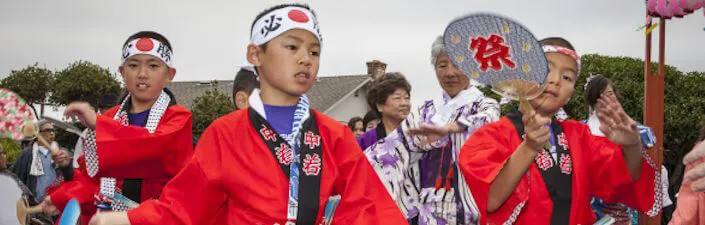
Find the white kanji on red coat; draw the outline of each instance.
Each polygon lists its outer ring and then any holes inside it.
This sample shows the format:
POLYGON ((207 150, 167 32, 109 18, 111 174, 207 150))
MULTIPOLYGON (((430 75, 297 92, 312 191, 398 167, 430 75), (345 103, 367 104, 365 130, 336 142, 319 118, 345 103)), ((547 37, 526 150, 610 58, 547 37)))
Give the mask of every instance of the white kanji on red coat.
POLYGON ((572 173, 572 159, 570 155, 568 154, 561 154, 560 161, 561 172, 569 175, 572 173))
POLYGON ((291 148, 287 145, 283 143, 278 147, 275 147, 276 156, 280 164, 289 165, 290 165, 293 160, 293 152, 291 148))
POLYGON ((314 149, 314 148, 319 146, 321 141, 320 139, 321 139, 319 135, 317 135, 310 131, 307 131, 304 136, 304 144, 308 145, 310 149, 314 149))
POLYGON ((305 158, 303 160, 303 170, 305 174, 311 176, 315 176, 319 175, 321 168, 321 159, 319 155, 315 153, 313 154, 306 154, 305 158))
POLYGON ((547 151, 543 151, 537 155, 535 159, 538 167, 543 170, 546 171, 552 167, 554 166, 553 160, 551 158, 547 151))
POLYGON ((276 133, 272 130, 264 125, 262 125, 262 127, 259 131, 266 141, 267 140, 275 141, 277 140, 276 133))
POLYGON ((562 133, 558 135, 558 141, 559 145, 561 145, 563 149, 568 150, 568 142, 565 133, 562 133))

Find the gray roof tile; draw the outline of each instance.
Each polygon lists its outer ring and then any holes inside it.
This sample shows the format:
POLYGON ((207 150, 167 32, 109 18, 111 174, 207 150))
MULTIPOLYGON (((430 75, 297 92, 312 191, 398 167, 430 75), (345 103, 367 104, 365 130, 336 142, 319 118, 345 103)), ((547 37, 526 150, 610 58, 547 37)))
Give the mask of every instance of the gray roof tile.
MULTIPOLYGON (((312 107, 322 111, 326 110, 348 93, 352 92, 356 87, 372 78, 368 75, 344 75, 338 76, 319 77, 320 81, 314 84, 307 94, 308 94, 312 107)), ((208 81, 204 82, 194 81, 177 81, 169 83, 168 87, 175 95, 178 103, 190 109, 194 99, 213 87, 212 83, 208 81)), ((217 87, 218 91, 225 93, 230 97, 232 94, 233 80, 217 80, 217 87)))

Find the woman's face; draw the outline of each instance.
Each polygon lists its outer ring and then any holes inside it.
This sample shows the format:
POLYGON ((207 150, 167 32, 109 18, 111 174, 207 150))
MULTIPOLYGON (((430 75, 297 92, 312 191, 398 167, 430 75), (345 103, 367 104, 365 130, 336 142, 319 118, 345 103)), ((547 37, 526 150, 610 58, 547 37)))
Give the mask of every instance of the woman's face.
POLYGON ((390 96, 388 96, 384 104, 378 104, 377 106, 379 111, 383 118, 390 119, 394 121, 400 121, 406 118, 410 111, 410 100, 409 93, 405 89, 401 88, 397 88, 390 96))
MULTIPOLYGON (((601 92, 600 97, 600 98, 605 97, 610 97, 615 96, 615 93, 613 88, 611 84, 608 84, 606 88, 601 92)), ((601 107, 600 103, 598 102, 596 103, 595 104, 595 109, 597 109, 601 107)))
POLYGON ((365 130, 363 126, 363 120, 362 122, 361 120, 354 123, 352 128, 351 128, 355 137, 359 137, 361 135, 365 132, 365 130))
POLYGON ((376 129, 377 126, 380 121, 379 119, 372 119, 374 120, 370 120, 367 124, 366 129, 365 127, 365 131, 367 131, 371 130, 376 129))

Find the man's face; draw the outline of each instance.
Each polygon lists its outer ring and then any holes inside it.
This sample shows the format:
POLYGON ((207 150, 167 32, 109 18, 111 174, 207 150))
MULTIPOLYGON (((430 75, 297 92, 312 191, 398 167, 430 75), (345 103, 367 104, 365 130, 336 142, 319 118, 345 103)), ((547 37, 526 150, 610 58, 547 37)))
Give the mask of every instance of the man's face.
MULTIPOLYGON (((44 140, 45 140, 50 144, 55 141, 55 132, 54 127, 52 123, 46 123, 41 126, 39 131, 39 135, 41 135, 44 140)), ((50 146, 46 146, 44 147, 48 147, 50 146)))

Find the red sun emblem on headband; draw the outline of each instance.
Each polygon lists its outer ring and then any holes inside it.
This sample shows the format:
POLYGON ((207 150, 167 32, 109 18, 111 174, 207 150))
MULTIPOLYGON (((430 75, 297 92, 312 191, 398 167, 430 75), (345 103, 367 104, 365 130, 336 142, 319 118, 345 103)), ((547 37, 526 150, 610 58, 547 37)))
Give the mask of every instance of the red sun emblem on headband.
POLYGON ((147 38, 141 38, 137 41, 136 46, 136 48, 141 51, 145 52, 150 51, 153 49, 154 45, 151 39, 147 38))
POLYGON ((294 10, 289 11, 288 16, 291 20, 297 22, 301 23, 305 23, 308 22, 309 19, 307 15, 303 12, 299 10, 294 9, 294 10))

